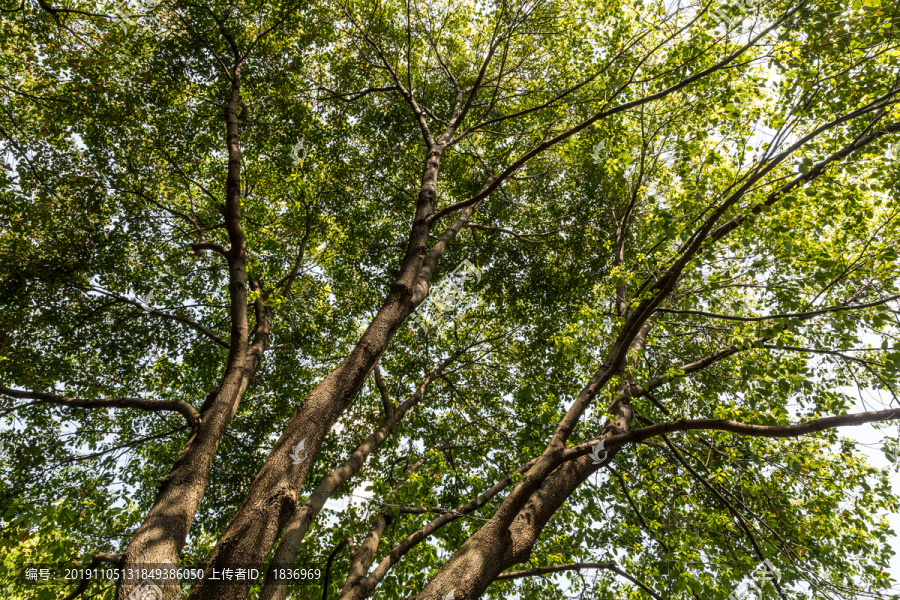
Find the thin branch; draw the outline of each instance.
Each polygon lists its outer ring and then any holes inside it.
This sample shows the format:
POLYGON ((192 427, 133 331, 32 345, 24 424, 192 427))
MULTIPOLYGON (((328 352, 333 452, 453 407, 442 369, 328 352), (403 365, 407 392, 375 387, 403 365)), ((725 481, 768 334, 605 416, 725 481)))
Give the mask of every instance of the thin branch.
POLYGON ((117 446, 89 454, 72 457, 60 464, 73 463, 88 460, 126 448, 132 448, 153 440, 165 438, 171 435, 185 430, 186 426, 182 426, 164 432, 159 434, 145 436, 117 446))
POLYGON ((588 569, 605 569, 613 572, 629 580, 640 588, 656 600, 663 600, 652 589, 612 563, 573 563, 561 565, 537 568, 510 572, 500 574, 495 581, 517 579, 526 577, 543 575, 547 574, 577 570, 588 569))
MULTIPOLYGON (((673 453, 677 460, 687 469, 690 474, 713 494, 728 510, 733 516, 746 535, 760 561, 765 561, 767 558, 763 552, 744 517, 740 513, 713 485, 699 474, 683 457, 667 437, 663 434, 662 439, 673 453)), ((772 582, 782 599, 787 600, 783 590, 777 580, 773 580, 772 582)))
POLYGON ((391 399, 385 383, 382 377, 379 365, 377 363, 373 370, 374 378, 378 389, 382 399, 385 420, 391 418, 394 412, 394 405, 391 399))
MULTIPOLYGON (((149 315, 155 315, 162 318, 182 323, 205 335, 213 341, 227 349, 230 349, 230 342, 190 318, 175 314, 163 312, 153 307, 148 307, 136 301, 99 287, 91 286, 91 290, 116 299, 117 301, 140 308, 149 315)), ((206 244, 197 244, 197 246, 209 246, 206 244)))
POLYGON ((711 313, 702 311, 656 308, 657 312, 677 314, 687 314, 703 316, 720 319, 747 322, 755 322, 774 319, 805 318, 832 312, 854 310, 878 306, 894 300, 900 299, 900 294, 884 299, 863 304, 853 305, 832 306, 809 312, 780 314, 751 317, 744 317, 711 313))
POLYGON ((228 79, 233 82, 235 78, 231 70, 228 68, 223 59, 208 40, 201 36, 191 25, 188 20, 181 15, 177 10, 173 10, 173 13, 180 19, 182 24, 188 32, 192 35, 204 46, 206 50, 210 52, 217 62, 228 79))
POLYGON ((330 583, 330 577, 332 564, 337 554, 350 540, 350 538, 346 538, 336 546, 329 555, 327 559, 325 571, 323 579, 323 590, 322 599, 327 600, 329 583, 330 583))
POLYGON ((895 389, 888 380, 872 368, 873 364, 884 367, 884 365, 844 354, 845 351, 831 350, 825 350, 809 348, 786 346, 781 347, 764 344, 761 346, 766 349, 821 354, 836 356, 847 361, 862 365, 868 372, 881 381, 890 392, 894 399, 900 401, 895 389))
POLYGON ((197 243, 192 243, 191 245, 192 249, 196 252, 200 250, 211 250, 216 252, 221 255, 227 259, 228 257, 227 251, 220 245, 216 243, 210 242, 199 242, 197 243))
POLYGON ((424 113, 414 97, 402 84, 400 77, 385 56, 381 48, 372 40, 359 23, 353 16, 348 6, 339 1, 339 4, 343 10, 345 15, 354 25, 358 30, 366 43, 375 51, 384 67, 390 74, 395 84, 395 86, 400 92, 406 102, 411 108, 422 131, 423 137, 429 149, 434 146, 435 141, 424 117, 424 113))
POLYGON ((501 227, 489 226, 477 223, 467 222, 464 227, 475 229, 503 233, 512 236, 520 241, 527 243, 534 243, 538 240, 531 240, 526 238, 544 237, 558 233, 566 227, 557 230, 541 233, 523 234, 501 227))
POLYGON ((75 14, 93 17, 100 17, 109 20, 113 20, 116 18, 105 14, 64 8, 55 8, 51 6, 44 0, 38 0, 38 5, 45 11, 52 15, 63 14, 75 14))
POLYGON ((300 247, 292 271, 276 284, 275 288, 284 287, 284 296, 288 295, 297 276, 302 265, 305 255, 305 251, 311 234, 312 218, 312 214, 307 207, 307 215, 305 227, 305 232, 301 240, 300 247))
POLYGON ((445 513, 430 522, 409 536, 392 549, 371 574, 360 582, 370 591, 374 588, 396 563, 409 551, 424 539, 432 535, 445 525, 482 507, 504 489, 513 483, 515 475, 526 473, 538 460, 532 459, 499 481, 489 489, 477 497, 460 507, 445 513))
POLYGON ((323 100, 336 99, 341 100, 348 103, 353 102, 367 95, 378 92, 399 91, 398 86, 372 87, 368 87, 358 92, 344 93, 340 93, 323 86, 320 87, 322 89, 330 93, 332 95, 322 98, 323 100))
POLYGON ((278 20, 273 24, 258 34, 254 40, 249 44, 243 56, 242 60, 245 60, 247 56, 251 53, 257 44, 269 34, 284 23, 291 15, 293 13, 302 7, 306 7, 308 4, 301 2, 296 2, 293 7, 287 10, 280 20, 278 20))
MULTIPOLYGON (((151 309, 147 314, 160 316, 164 319, 170 320, 186 324, 197 331, 203 334, 219 345, 227 349, 231 347, 230 342, 226 340, 200 324, 187 317, 175 314, 165 313, 155 309, 151 309)), ((140 306, 138 303, 128 301, 131 303, 140 306)))
POLYGON ((650 537, 658 543, 666 552, 670 552, 669 547, 661 539, 657 538, 653 531, 647 523, 637 505, 634 501, 628 489, 626 482, 621 474, 610 465, 606 465, 606 468, 619 480, 623 493, 641 525, 650 537))
MULTIPOLYGON (((111 563, 117 566, 121 559, 121 555, 109 553, 99 553, 92 558, 87 566, 84 570, 85 573, 93 571, 96 567, 102 563, 111 563)), ((83 577, 79 584, 73 592, 63 598, 62 600, 73 600, 85 592, 92 579, 89 577, 83 577)))
POLYGON ((489 196, 504 180, 517 171, 532 158, 553 146, 586 129, 599 120, 630 109, 665 97, 723 68, 749 49, 770 32, 775 29, 806 4, 805 0, 786 13, 781 18, 727 57, 711 66, 671 86, 653 94, 624 103, 600 112, 579 124, 538 145, 521 156, 473 197, 446 207, 436 212, 430 219, 433 223, 448 214, 477 203, 489 196))

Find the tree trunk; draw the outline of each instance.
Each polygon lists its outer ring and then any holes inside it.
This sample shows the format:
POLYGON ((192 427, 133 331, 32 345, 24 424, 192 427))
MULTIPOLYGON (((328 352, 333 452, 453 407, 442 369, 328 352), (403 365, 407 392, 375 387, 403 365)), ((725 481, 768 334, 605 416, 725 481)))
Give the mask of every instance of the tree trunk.
MULTIPOLYGON (((295 411, 250 488, 245 499, 205 563, 205 574, 211 574, 213 569, 244 567, 261 568, 280 531, 296 508, 298 492, 310 468, 317 449, 336 421, 357 395, 369 373, 382 355, 391 339, 413 308, 412 300, 421 267, 426 255, 429 230, 428 217, 434 212, 437 180, 441 154, 440 149, 431 149, 428 154, 417 201, 417 210, 406 253, 399 273, 383 305, 360 340, 345 361, 312 390, 295 411), (297 463, 290 458, 291 451, 302 441, 308 453, 307 459, 297 463)), ((203 579, 192 590, 189 600, 239 600, 246 598, 251 582, 220 585, 203 579)))
MULTIPOLYGON (((514 489, 488 523, 468 540, 445 564, 416 598, 416 600, 442 600, 448 596, 454 600, 474 600, 480 597, 501 572, 528 559, 534 544, 547 522, 575 489, 601 466, 589 455, 561 465, 546 474, 539 473, 542 461, 519 482, 520 489, 514 489), (540 479, 540 484, 525 485, 530 476, 540 479)), ((616 398, 608 410, 613 420, 607 421, 600 434, 601 439, 627 432, 634 415, 628 393, 630 381, 617 388, 616 398)), ((643 347, 651 325, 645 322, 629 346, 629 351, 643 347)), ((549 445, 541 459, 551 457, 549 445)), ((609 462, 615 454, 611 453, 601 464, 609 462)), ((580 395, 588 392, 591 387, 590 382, 580 395)))
POLYGON ((225 205, 222 210, 231 246, 225 254, 228 263, 231 329, 226 371, 219 389, 203 403, 209 407, 201 416, 201 422, 177 458, 169 474, 162 479, 153 506, 124 551, 121 565, 125 575, 117 584, 116 600, 127 600, 136 588, 159 587, 165 600, 181 599, 180 586, 170 581, 166 583, 145 575, 140 571, 160 569, 166 565, 179 566, 179 556, 194 516, 208 485, 209 468, 220 441, 230 423, 267 347, 272 314, 257 300, 256 326, 253 343, 248 348, 249 330, 247 310, 248 296, 246 273, 247 249, 240 216, 241 159, 237 110, 240 103, 240 66, 234 70, 229 100, 225 107, 226 145, 228 156, 225 205))

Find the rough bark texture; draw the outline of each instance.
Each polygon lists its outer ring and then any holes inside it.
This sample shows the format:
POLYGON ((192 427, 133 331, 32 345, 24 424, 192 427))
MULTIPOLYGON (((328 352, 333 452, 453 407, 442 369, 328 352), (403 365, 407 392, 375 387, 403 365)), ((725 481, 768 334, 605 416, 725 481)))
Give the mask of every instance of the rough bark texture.
MULTIPOLYGON (((253 344, 248 349, 249 331, 247 308, 248 288, 245 273, 247 253, 240 213, 241 160, 237 111, 240 101, 240 66, 234 70, 229 101, 225 107, 226 145, 228 156, 225 205, 222 210, 231 245, 226 254, 228 264, 231 324, 231 339, 225 375, 212 400, 203 403, 209 407, 201 416, 201 423, 185 445, 168 475, 162 480, 153 505, 122 555, 122 567, 126 569, 146 569, 161 568, 163 564, 179 565, 179 554, 184 545, 191 523, 208 484, 209 468, 220 441, 233 417, 266 349, 271 325, 271 313, 258 302, 256 330, 253 344)), ((125 600, 143 580, 139 577, 120 580, 116 594, 116 600, 125 600)), ((180 586, 170 583, 162 586, 164 600, 174 600, 181 597, 180 586)))
MULTIPOLYGON (((429 229, 428 218, 434 212, 437 178, 441 154, 439 149, 431 149, 428 154, 417 201, 416 216, 401 269, 383 305, 362 337, 345 361, 312 390, 295 411, 253 483, 245 499, 205 564, 206 571, 239 565, 260 567, 296 506, 297 492, 307 474, 317 449, 338 418, 355 397, 396 331, 413 309, 412 298, 421 265, 426 255, 429 229), (295 465, 289 457, 292 448, 303 440, 311 458, 295 465)), ((246 598, 250 583, 220 586, 203 581, 196 585, 189 596, 190 600, 212 599, 235 600, 246 598)))
MULTIPOLYGON (((277 565, 293 564, 300 546, 312 521, 319 513, 328 499, 335 490, 357 473, 368 457, 382 442, 388 438, 406 413, 420 402, 428 386, 461 352, 457 352, 446 360, 436 369, 427 375, 416 391, 410 398, 395 409, 387 397, 386 388, 382 390, 386 407, 390 406, 385 423, 377 430, 367 437, 346 462, 332 472, 321 481, 304 504, 295 510, 278 543, 272 564, 277 565)), ((276 582, 269 572, 259 600, 284 600, 287 593, 287 586, 276 582)), ((378 388, 384 388, 382 382, 378 388)))
MULTIPOLYGON (((453 598, 459 600, 473 600, 480 597, 502 571, 527 559, 543 527, 574 490, 601 465, 595 464, 592 457, 586 456, 563 464, 548 472, 549 466, 559 452, 551 452, 549 445, 534 470, 527 474, 486 525, 468 540, 446 563, 415 600, 441 600, 453 590, 453 598)), ((612 420, 608 421, 601 432, 601 440, 628 431, 634 414, 629 395, 630 381, 616 389, 616 397, 609 409, 612 420)), ((644 323, 629 345, 629 350, 642 348, 651 324, 644 323)), ((579 396, 585 395, 596 382, 592 380, 579 396)), ((614 455, 612 451, 602 463, 608 463, 614 455)))
MULTIPOLYGON (((356 581, 353 585, 346 585, 337 600, 361 599, 368 597, 377 585, 391 569, 395 565, 401 560, 403 556, 418 544, 432 535, 445 525, 480 508, 502 491, 512 484, 513 477, 508 475, 489 489, 464 505, 452 511, 447 512, 430 522, 409 536, 390 551, 387 555, 367 577, 356 581)), ((524 474, 536 463, 537 459, 533 459, 516 470, 516 474, 524 474)))
MULTIPOLYGON (((516 159, 511 147, 508 166, 497 174, 484 162, 489 178, 476 195, 437 210, 436 189, 443 152, 477 130, 489 131, 492 124, 560 108, 604 71, 566 90, 551 91, 542 104, 511 113, 496 105, 498 91, 510 87, 508 55, 512 34, 535 13, 527 4, 499 17, 481 66, 468 65, 463 86, 453 72, 457 61, 443 62, 432 39, 440 66, 455 90, 455 99, 445 98, 432 106, 451 105, 450 115, 440 118, 414 98, 410 41, 407 46, 407 73, 398 72, 371 27, 357 22, 352 9, 339 4, 367 47, 363 56, 394 85, 363 90, 400 93, 420 126, 427 149, 412 227, 398 273, 374 320, 342 364, 321 381, 298 406, 205 565, 207 573, 224 567, 261 566, 281 533, 275 563, 292 563, 308 529, 329 496, 359 470, 367 458, 390 434, 411 405, 393 406, 380 379, 376 380, 384 402, 385 424, 370 435, 344 464, 324 479, 300 508, 297 494, 327 433, 351 403, 408 315, 424 297, 443 253, 480 205, 538 155, 613 116, 662 99, 727 68, 783 25, 800 16, 809 2, 803 0, 720 59, 660 90, 651 83, 627 101, 621 95, 640 77, 637 68, 597 112, 573 126, 562 118, 552 138, 547 131, 516 159), (430 232, 441 217, 459 214, 454 221, 428 250, 430 232), (479 116, 459 137, 454 136, 471 108, 479 116), (447 128, 435 139, 427 123, 443 123, 447 128), (302 441, 308 452, 298 461, 291 451, 302 441), (501 60, 497 70, 489 68, 498 49, 501 60)), ((786 194, 811 182, 879 138, 900 131, 900 122, 874 128, 896 103, 896 84, 891 91, 851 110, 827 122, 798 129, 787 149, 777 143, 747 176, 738 179, 689 226, 688 236, 672 261, 629 294, 630 286, 618 285, 613 303, 622 324, 602 364, 561 420, 543 452, 519 471, 524 474, 489 520, 442 567, 417 598, 423 600, 479 598, 502 571, 528 559, 546 524, 587 477, 609 462, 624 445, 676 431, 715 430, 765 437, 793 437, 829 428, 898 418, 900 410, 829 417, 789 426, 765 426, 718 419, 657 423, 632 431, 634 412, 630 400, 670 381, 669 375, 652 378, 643 390, 626 375, 629 352, 643 346, 651 318, 660 311, 723 318, 713 313, 664 307, 697 256, 753 217, 777 205, 786 194), (777 187, 763 179, 827 132, 855 125, 871 115, 872 119, 851 142, 777 187), (609 409, 612 417, 598 434, 607 444, 608 456, 602 464, 587 454, 594 443, 566 446, 598 394, 618 375, 625 376, 609 409), (741 209, 748 192, 757 190, 763 200, 741 209)), ((197 412, 189 403, 135 398, 81 399, 0 387, 5 395, 78 408, 117 407, 179 411, 191 425, 191 434, 158 490, 153 505, 121 556, 97 555, 129 569, 179 563, 179 555, 207 486, 211 462, 267 349, 272 316, 258 282, 247 279, 248 252, 241 217, 242 162, 238 116, 241 99, 241 65, 261 40, 282 24, 271 24, 242 52, 231 32, 233 9, 209 13, 223 39, 205 45, 222 68, 228 97, 224 112, 226 161, 225 203, 219 206, 231 246, 228 250, 199 238, 193 251, 215 250, 227 260, 231 335, 228 341, 185 317, 146 311, 190 326, 229 350, 224 377, 197 412), (248 327, 248 287, 260 293, 253 332, 248 327), (234 57, 228 68, 218 50, 226 41, 234 57)), ((512 483, 508 477, 468 504, 435 519, 400 543, 369 573, 391 516, 379 513, 353 558, 339 600, 364 600, 405 553, 449 522, 480 507, 512 483)), ((630 186, 625 210, 616 219, 614 265, 624 267, 629 228, 643 180, 644 151, 639 176, 630 186)), ((201 581, 189 598, 244 600, 250 584, 221 586, 201 581)), ((749 322, 785 318, 802 320, 831 311, 865 308, 846 304, 807 312, 732 318, 749 322)), ((693 373, 745 349, 734 344, 681 367, 683 374, 693 373)), ((307 229, 291 274, 283 280, 288 291, 299 270, 311 226, 308 214, 307 229)), ((98 15, 54 7, 41 0, 37 4, 60 24, 59 15, 98 15)), ((141 578, 120 581, 115 599, 130 598, 141 578)), ((726 506, 730 502, 695 473, 672 445, 672 453, 726 506)), ((285 588, 265 585, 262 600, 284 600, 285 588)), ((164 587, 164 600, 181 598, 176 585, 164 587)), ((283 18, 306 5, 299 3, 278 18, 283 18)), ((482 229, 511 232, 507 229, 478 225, 482 229)), ((793 351, 830 352, 792 347, 793 351)), ((632 47, 617 52, 630 57, 632 47)))

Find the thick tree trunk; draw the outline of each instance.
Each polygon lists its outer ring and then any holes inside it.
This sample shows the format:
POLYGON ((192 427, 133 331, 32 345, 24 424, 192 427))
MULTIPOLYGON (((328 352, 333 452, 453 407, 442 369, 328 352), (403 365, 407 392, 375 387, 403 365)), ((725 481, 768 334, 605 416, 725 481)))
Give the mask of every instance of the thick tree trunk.
MULTIPOLYGON (((533 547, 544 526, 577 487, 601 466, 588 456, 563 464, 548 472, 541 472, 554 453, 549 446, 535 468, 527 474, 490 520, 451 557, 416 598, 416 600, 442 600, 448 596, 454 600, 474 600, 480 597, 491 583, 506 569, 529 558, 533 547), (530 478, 539 483, 527 483, 530 478)), ((626 383, 617 388, 617 398, 608 409, 613 418, 606 423, 600 435, 601 439, 628 431, 634 415, 628 392, 631 383, 626 383)), ((595 388, 609 379, 602 368, 579 395, 596 394, 595 388)), ((651 323, 644 323, 629 346, 629 350, 643 348, 651 323)), ((612 460, 613 452, 602 463, 612 460)))
POLYGON ((210 465, 220 440, 230 423, 267 347, 272 315, 261 303, 257 303, 257 324, 253 343, 248 349, 249 331, 247 310, 248 292, 245 271, 247 252, 240 214, 241 155, 236 111, 240 101, 240 66, 234 70, 229 100, 225 107, 227 163, 226 198, 223 214, 231 245, 227 253, 229 280, 231 331, 226 373, 207 410, 202 414, 201 422, 177 458, 169 474, 162 479, 154 504, 124 552, 121 565, 126 576, 118 582, 116 600, 128 599, 135 589, 155 586, 161 589, 163 599, 170 600, 181 598, 180 587, 174 581, 164 582, 143 576, 142 570, 162 569, 166 565, 179 566, 179 556, 194 516, 206 490, 210 465))
MULTIPOLYGON (((297 493, 309 470, 317 449, 336 421, 357 395, 369 373, 382 355, 391 339, 413 308, 412 300, 422 263, 426 255, 429 230, 428 217, 434 213, 437 177, 441 154, 439 149, 430 149, 418 197, 416 214, 407 249, 400 271, 383 305, 362 337, 345 361, 312 390, 296 410, 254 481, 245 499, 205 563, 205 571, 208 575, 214 569, 245 567, 261 568, 277 537, 296 507, 297 493), (298 463, 290 458, 292 450, 302 441, 308 453, 307 459, 298 463)), ((204 579, 196 585, 189 596, 190 600, 240 600, 246 597, 251 583, 222 585, 204 579)))
MULTIPOLYGON (((169 474, 162 479, 154 504, 138 530, 131 539, 123 556, 121 566, 126 574, 133 570, 162 568, 166 563, 179 567, 179 556, 192 521, 207 486, 209 469, 220 440, 235 414, 240 401, 260 363, 265 348, 270 322, 267 312, 257 328, 257 339, 242 361, 227 371, 221 386, 213 393, 214 397, 207 410, 202 413, 201 422, 177 458, 169 474)), ((116 596, 117 600, 128 598, 134 588, 141 585, 146 577, 138 576, 120 580, 116 596)), ((181 598, 180 587, 171 583, 157 586, 163 590, 165 600, 181 598)))
MULTIPOLYGON (((298 490, 310 468, 314 454, 333 425, 358 392, 370 370, 386 347, 388 341, 405 314, 405 302, 411 295, 411 291, 392 295, 383 313, 373 321, 373 325, 347 360, 316 387, 295 411, 287 427, 265 462, 241 506, 206 563, 206 570, 243 567, 261 568, 280 531, 296 508, 298 490), (291 457, 292 449, 302 441, 308 454, 299 464, 291 457), (385 327, 382 331, 372 330, 377 327, 385 327), (388 320, 394 327, 384 324, 388 320)), ((190 595, 191 600, 238 598, 246 597, 248 587, 234 584, 218 586, 214 583, 200 583, 190 595)))
MULTIPOLYGON (((385 440, 389 437, 405 414, 420 402, 431 382, 454 360, 463 352, 459 351, 449 357, 438 367, 427 375, 412 396, 395 409, 391 405, 389 399, 385 397, 386 417, 384 424, 366 438, 346 462, 326 476, 313 491, 307 501, 295 511, 283 533, 277 547, 271 565, 285 566, 293 564, 301 544, 312 522, 321 510, 329 497, 343 484, 356 474, 373 451, 385 440)), ((271 566, 259 600, 284 600, 287 594, 287 586, 274 578, 271 566)))
MULTIPOLYGON (((209 468, 221 438, 236 410, 256 365, 248 364, 227 374, 211 410, 203 415, 200 426, 187 442, 168 475, 162 479, 153 505, 141 525, 128 544, 121 565, 124 571, 161 568, 164 563, 179 565, 179 556, 192 521, 208 483, 209 468)), ((117 600, 123 600, 146 578, 137 577, 121 581, 116 594, 117 600)), ((170 584, 162 586, 165 600, 181 598, 179 586, 170 584)))

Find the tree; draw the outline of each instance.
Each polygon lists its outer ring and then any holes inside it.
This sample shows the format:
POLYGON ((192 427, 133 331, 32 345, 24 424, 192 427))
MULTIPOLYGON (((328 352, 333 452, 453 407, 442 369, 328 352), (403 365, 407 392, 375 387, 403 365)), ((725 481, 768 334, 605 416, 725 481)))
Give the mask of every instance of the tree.
MULTIPOLYGON (((286 598, 284 567, 316 566, 314 582, 293 591, 298 597, 460 599, 509 597, 724 598, 762 563, 773 569, 764 589, 778 598, 885 596, 889 529, 878 512, 898 509, 885 472, 873 469, 838 427, 896 420, 898 257, 899 9, 876 0, 689 4, 650 1, 471 3, 332 0, 311 3, 167 2, 137 6, 24 0, 4 8, 2 67, 2 362, 5 544, 15 555, 122 568, 119 580, 61 580, 26 592, 74 598, 88 591, 125 600, 152 579, 132 574, 147 566, 201 564, 206 576, 183 587, 188 599, 286 598), (370 485, 373 497, 329 519, 322 515, 326 501, 370 485), (209 578, 212 569, 258 567, 264 576, 224 585, 209 578), (853 409, 855 392, 875 394, 875 404, 853 409)), ((180 585, 162 585, 165 599, 181 597, 180 585)))

